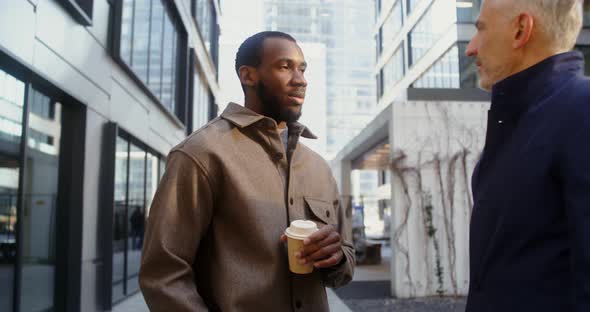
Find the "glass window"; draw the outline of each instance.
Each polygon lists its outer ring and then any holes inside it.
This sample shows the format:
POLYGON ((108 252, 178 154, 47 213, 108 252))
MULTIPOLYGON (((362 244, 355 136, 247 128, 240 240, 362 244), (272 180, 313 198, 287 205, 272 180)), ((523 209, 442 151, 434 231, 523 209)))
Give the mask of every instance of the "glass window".
POLYGON ((47 97, 42 94, 38 92, 33 92, 29 95, 30 97, 30 111, 34 113, 37 116, 47 119, 54 119, 54 104, 49 97, 47 97))
POLYGON ((381 52, 385 51, 393 45, 395 37, 397 36, 403 25, 402 9, 401 5, 401 1, 397 1, 381 28, 381 52))
POLYGON ((456 0, 457 14, 457 23, 475 23, 479 15, 481 4, 481 0, 456 0))
POLYGON ((474 58, 465 56, 463 52, 468 43, 459 43, 451 48, 424 73, 413 83, 412 87, 417 88, 445 88, 449 89, 468 88, 475 88, 479 86, 479 80, 477 72, 477 68, 474 58))
POLYGON ((407 12, 408 14, 415 9, 415 7, 423 0, 407 0, 407 12))
POLYGON ((149 214, 149 210, 158 185, 159 179, 160 181, 158 168, 159 166, 159 160, 158 156, 148 152, 147 156, 146 173, 146 206, 145 217, 147 221, 149 214))
POLYGON ((425 55, 430 48, 435 45, 442 35, 448 32, 448 28, 455 23, 456 19, 455 0, 438 0, 429 8, 410 32, 409 34, 410 52, 410 65, 415 64, 421 57, 425 55))
POLYGON ((391 58, 387 62, 382 70, 383 84, 383 93, 387 93, 387 90, 391 88, 404 77, 404 65, 403 42, 397 49, 391 58))
POLYGON ((212 0, 195 0, 194 9, 194 16, 198 26, 200 32, 206 47, 210 54, 211 53, 211 49, 216 36, 215 29, 217 25, 215 9, 212 0))
POLYGON ((89 25, 92 23, 93 5, 93 0, 60 0, 59 2, 68 10, 77 21, 84 25, 89 25))
POLYGON ((162 58, 163 48, 165 11, 161 1, 152 1, 152 15, 151 19, 152 21, 150 33, 149 67, 148 80, 148 87, 153 92, 156 97, 161 98, 162 92, 162 64, 163 56, 162 58))
POLYGON ((166 167, 166 162, 164 158, 162 158, 161 160, 160 158, 159 175, 159 179, 161 180, 164 175, 166 167))
POLYGON ((124 283, 125 281, 125 263, 126 221, 127 199, 128 164, 129 160, 128 155, 129 143, 122 138, 118 137, 116 144, 115 181, 113 223, 113 231, 112 285, 113 283, 112 298, 113 302, 119 301, 125 297, 124 283))
POLYGON ((375 0, 375 13, 376 11, 375 18, 375 22, 377 21, 381 12, 381 0, 375 0))
POLYGON ((160 179, 160 173, 164 171, 158 167, 163 163, 160 157, 142 147, 127 140, 127 135, 117 137, 116 150, 115 179, 115 200, 113 218, 114 225, 112 282, 113 288, 112 301, 117 302, 139 290, 138 279, 146 219, 160 179))
POLYGON ((132 62, 131 60, 132 69, 142 81, 146 82, 148 75, 148 59, 150 32, 150 9, 151 1, 135 1, 134 8, 133 34, 132 47, 132 62))
POLYGON ((208 86, 205 81, 201 76, 197 67, 195 72, 194 83, 194 92, 193 115, 193 128, 196 130, 203 126, 208 122, 209 118, 210 99, 209 94, 209 90, 208 86))
POLYGON ((13 291, 14 271, 16 263, 16 233, 17 211, 17 200, 19 184, 21 139, 23 124, 23 111, 25 91, 25 83, 0 70, 0 199, 0 283, 2 287, 0 294, 0 311, 11 311, 13 303, 13 291))
MULTIPOLYGON (((26 155, 27 173, 24 177, 24 189, 23 208, 25 212, 22 221, 22 236, 19 243, 22 248, 22 258, 23 256, 21 288, 25 291, 21 292, 20 303, 22 311, 45 311, 53 309, 56 256, 55 240, 56 232, 56 215, 58 207, 57 196, 58 191, 59 151, 61 132, 61 104, 55 102, 55 120, 49 121, 45 119, 46 113, 42 109, 40 114, 36 111, 30 110, 28 119, 29 123, 28 127, 30 135, 27 140, 27 151, 26 155)), ((30 88, 30 101, 37 101, 41 108, 44 103, 51 103, 51 99, 37 90, 30 88)))
POLYGON ((176 93, 177 79, 176 75, 178 59, 179 32, 163 0, 144 1, 140 0, 123 0, 122 9, 119 52, 119 56, 124 63, 128 65, 137 78, 144 83, 154 96, 172 113, 176 113, 176 93))
POLYGON ((170 111, 174 111, 175 105, 175 79, 174 75, 176 64, 176 37, 174 28, 172 22, 169 20, 164 20, 164 44, 163 48, 162 87, 162 97, 161 95, 162 104, 170 111))
POLYGON ((398 0, 381 0, 380 8, 378 9, 383 10, 389 10, 391 6, 392 3, 398 0))
POLYGON ((145 212, 145 201, 146 181, 145 177, 146 171, 146 152, 142 149, 131 143, 129 157, 129 172, 127 214, 128 219, 127 252, 127 294, 135 292, 139 289, 138 278, 139 269, 141 261, 141 251, 143 243, 145 212))

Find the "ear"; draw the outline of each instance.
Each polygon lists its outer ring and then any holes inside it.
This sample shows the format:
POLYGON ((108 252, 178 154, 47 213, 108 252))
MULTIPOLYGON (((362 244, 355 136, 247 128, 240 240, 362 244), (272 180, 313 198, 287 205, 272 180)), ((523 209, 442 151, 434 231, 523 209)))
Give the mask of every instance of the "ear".
POLYGON ((253 87, 257 85, 258 81, 258 75, 257 71, 255 67, 249 66, 244 65, 239 68, 239 76, 241 84, 246 86, 253 87))
POLYGON ((520 13, 516 18, 515 24, 516 28, 515 34, 513 39, 513 48, 518 49, 524 47, 530 40, 533 31, 534 25, 534 20, 533 16, 527 13, 520 13))

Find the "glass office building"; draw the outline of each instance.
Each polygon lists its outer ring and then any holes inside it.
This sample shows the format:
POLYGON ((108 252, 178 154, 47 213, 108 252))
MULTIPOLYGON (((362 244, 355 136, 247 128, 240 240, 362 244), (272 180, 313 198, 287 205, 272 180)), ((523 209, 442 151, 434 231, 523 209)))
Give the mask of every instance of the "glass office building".
POLYGON ((149 0, 94 1, 90 0, 28 1, 18 0, 0 3, 0 290, 0 311, 107 311, 127 297, 138 292, 138 277, 145 224, 157 185, 165 171, 166 155, 170 149, 217 114, 217 51, 219 0, 187 0, 184 6, 175 1, 149 0))

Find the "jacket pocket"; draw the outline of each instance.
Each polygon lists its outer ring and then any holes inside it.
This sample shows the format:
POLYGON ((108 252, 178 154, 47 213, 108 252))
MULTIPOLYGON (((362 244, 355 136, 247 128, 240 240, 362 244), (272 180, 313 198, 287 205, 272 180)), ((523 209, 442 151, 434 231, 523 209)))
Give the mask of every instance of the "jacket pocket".
POLYGON ((337 225, 337 218, 333 204, 329 202, 322 200, 307 197, 303 197, 306 203, 306 217, 311 220, 318 221, 325 224, 337 225))

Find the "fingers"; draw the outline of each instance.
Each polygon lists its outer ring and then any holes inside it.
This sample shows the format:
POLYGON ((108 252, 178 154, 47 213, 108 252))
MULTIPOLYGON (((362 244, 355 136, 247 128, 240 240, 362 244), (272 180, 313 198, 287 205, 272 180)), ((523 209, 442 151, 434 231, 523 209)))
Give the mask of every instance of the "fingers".
POLYGON ((341 251, 341 244, 337 243, 325 247, 320 249, 306 257, 302 260, 305 260, 305 263, 310 262, 314 262, 320 260, 325 259, 340 251, 341 251))
POLYGON ((288 240, 287 236, 284 234, 282 234, 280 238, 280 240, 284 243, 286 243, 288 240))
POLYGON ((335 228, 331 225, 326 225, 321 228, 317 231, 312 234, 307 238, 304 241, 304 245, 307 245, 316 242, 324 240, 330 233, 335 232, 335 228))
POLYGON ((341 250, 336 253, 333 254, 327 259, 320 261, 314 263, 314 267, 319 268, 327 268, 332 267, 338 264, 342 260, 343 256, 343 252, 341 250))
POLYGON ((340 247, 341 239, 340 235, 336 232, 332 232, 322 240, 318 242, 312 243, 308 245, 304 246, 304 248, 302 249, 300 254, 302 258, 309 257, 307 256, 313 254, 322 249, 333 244, 337 244, 340 247))

